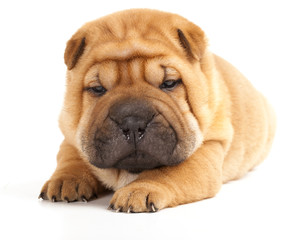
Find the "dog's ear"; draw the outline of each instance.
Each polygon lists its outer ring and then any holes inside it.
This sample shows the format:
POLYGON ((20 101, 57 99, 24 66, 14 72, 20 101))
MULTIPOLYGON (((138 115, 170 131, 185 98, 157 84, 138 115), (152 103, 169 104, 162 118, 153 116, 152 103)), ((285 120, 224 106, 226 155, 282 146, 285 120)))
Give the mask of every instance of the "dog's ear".
POLYGON ((177 32, 180 44, 183 48, 187 56, 188 60, 192 61, 197 60, 201 60, 207 45, 207 41, 206 41, 204 32, 197 26, 191 23, 185 28, 183 29, 177 29, 177 32))
POLYGON ((67 43, 66 49, 64 55, 64 59, 65 63, 67 66, 68 70, 70 70, 74 68, 82 54, 83 54, 86 44, 86 38, 84 37, 80 38, 76 38, 74 35, 67 43))

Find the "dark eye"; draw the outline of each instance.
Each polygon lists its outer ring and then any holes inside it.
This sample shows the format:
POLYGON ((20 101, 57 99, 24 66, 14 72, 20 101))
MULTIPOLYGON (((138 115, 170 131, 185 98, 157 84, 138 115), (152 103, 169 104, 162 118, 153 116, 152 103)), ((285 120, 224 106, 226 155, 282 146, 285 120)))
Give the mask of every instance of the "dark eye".
POLYGON ((176 86, 182 82, 182 80, 180 79, 176 80, 167 80, 162 83, 159 87, 160 89, 165 90, 173 90, 176 86))
POLYGON ((86 88, 87 91, 95 95, 96 96, 101 96, 105 94, 107 90, 102 86, 98 86, 94 87, 90 87, 86 88))

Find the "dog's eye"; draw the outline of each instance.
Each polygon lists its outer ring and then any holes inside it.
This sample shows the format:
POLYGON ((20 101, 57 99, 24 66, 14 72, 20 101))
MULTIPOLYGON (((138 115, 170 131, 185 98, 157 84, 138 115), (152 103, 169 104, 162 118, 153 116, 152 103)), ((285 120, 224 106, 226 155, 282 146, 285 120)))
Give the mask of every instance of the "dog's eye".
POLYGON ((160 89, 165 90, 173 90, 176 86, 182 82, 182 80, 180 79, 176 80, 167 80, 162 83, 159 87, 160 89))
POLYGON ((102 86, 98 86, 94 87, 90 87, 86 88, 87 91, 95 95, 96 96, 101 96, 105 94, 107 90, 102 86))

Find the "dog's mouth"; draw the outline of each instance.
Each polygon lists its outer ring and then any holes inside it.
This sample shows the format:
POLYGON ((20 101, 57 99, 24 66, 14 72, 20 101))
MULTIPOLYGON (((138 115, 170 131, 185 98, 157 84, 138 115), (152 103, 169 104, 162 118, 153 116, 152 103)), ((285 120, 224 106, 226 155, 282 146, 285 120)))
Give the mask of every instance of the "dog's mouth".
POLYGON ((153 169, 159 167, 163 166, 163 164, 155 157, 150 154, 143 151, 138 151, 136 150, 127 156, 120 159, 119 159, 113 167, 115 168, 127 170, 128 172, 135 173, 139 173, 145 170, 153 169))

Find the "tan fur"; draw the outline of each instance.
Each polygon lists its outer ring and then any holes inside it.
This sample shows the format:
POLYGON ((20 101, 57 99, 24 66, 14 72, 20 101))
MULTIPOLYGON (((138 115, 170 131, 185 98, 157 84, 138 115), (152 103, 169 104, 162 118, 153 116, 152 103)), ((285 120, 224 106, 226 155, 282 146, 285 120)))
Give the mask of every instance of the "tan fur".
POLYGON ((65 137, 59 153, 57 169, 51 178, 43 187, 41 197, 45 199, 70 201, 88 199, 103 191, 104 187, 116 190, 109 207, 117 210, 139 212, 151 211, 212 197, 217 193, 223 183, 241 177, 263 160, 269 151, 275 131, 275 120, 273 111, 261 94, 257 92, 245 77, 229 63, 209 51, 203 30, 178 15, 151 10, 129 10, 110 15, 84 25, 71 39, 65 53, 65 61, 69 70, 67 74, 67 90, 63 109, 60 116, 60 127, 65 137), (179 165, 148 170, 138 174, 132 174, 124 170, 112 169, 99 169, 90 164, 85 153, 81 147, 81 142, 94 120, 99 124, 104 120, 111 105, 116 101, 120 101, 124 96, 145 97, 163 113, 158 117, 168 119, 167 124, 171 124, 181 139, 189 138, 194 144, 188 144, 185 153, 190 156, 179 165), (99 74, 99 82, 108 89, 109 94, 99 100, 83 90, 86 87, 96 86, 99 74), (159 85, 165 80, 177 80, 181 76, 183 83, 170 93, 166 93, 159 89, 159 85), (190 45, 190 50, 182 41, 176 30, 180 28, 190 45), (81 43, 85 37, 85 46, 81 43))

